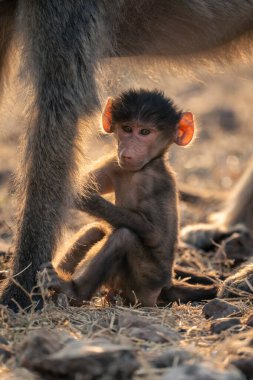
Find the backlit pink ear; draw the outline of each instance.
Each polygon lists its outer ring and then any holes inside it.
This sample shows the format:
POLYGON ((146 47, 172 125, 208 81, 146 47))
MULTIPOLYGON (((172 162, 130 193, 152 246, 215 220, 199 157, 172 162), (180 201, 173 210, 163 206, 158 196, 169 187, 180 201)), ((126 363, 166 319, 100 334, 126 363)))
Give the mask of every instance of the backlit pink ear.
POLYGON ((108 133, 112 133, 112 107, 113 99, 108 97, 106 105, 102 114, 102 124, 104 131, 108 133))
POLYGON ((194 133, 194 118, 192 113, 190 112, 186 112, 184 113, 183 113, 181 118, 177 126, 177 130, 176 135, 174 141, 177 144, 181 146, 185 146, 189 144, 191 141, 193 137, 194 133))

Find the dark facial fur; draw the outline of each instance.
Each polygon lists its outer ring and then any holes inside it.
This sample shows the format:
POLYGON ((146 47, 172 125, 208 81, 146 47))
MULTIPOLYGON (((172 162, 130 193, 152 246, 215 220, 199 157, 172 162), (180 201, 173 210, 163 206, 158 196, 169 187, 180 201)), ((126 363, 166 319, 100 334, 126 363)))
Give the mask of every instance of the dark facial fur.
POLYGON ((151 124, 161 131, 168 132, 168 134, 173 135, 172 129, 176 126, 180 119, 181 115, 181 111, 178 111, 172 100, 165 96, 163 92, 156 90, 150 91, 142 89, 138 90, 129 90, 123 93, 115 99, 113 100, 112 111, 112 115, 113 123, 120 124, 128 122, 138 121, 144 124, 151 124))

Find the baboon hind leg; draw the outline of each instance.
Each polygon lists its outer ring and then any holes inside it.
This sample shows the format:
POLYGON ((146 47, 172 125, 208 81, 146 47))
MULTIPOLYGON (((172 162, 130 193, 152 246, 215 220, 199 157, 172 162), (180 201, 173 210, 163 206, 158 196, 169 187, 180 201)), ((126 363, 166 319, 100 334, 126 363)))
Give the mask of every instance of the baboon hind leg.
POLYGON ((209 249, 213 246, 213 242, 219 243, 220 241, 236 232, 247 234, 253 233, 253 160, 234 189, 228 199, 223 211, 217 214, 219 217, 215 223, 194 225, 185 227, 181 232, 181 239, 185 242, 203 249, 209 249))
POLYGON ((36 111, 31 119, 33 125, 28 130, 18 192, 19 204, 19 214, 17 218, 17 230, 15 242, 15 250, 12 265, 12 271, 15 281, 10 280, 4 283, 0 301, 13 309, 18 311, 17 304, 24 308, 30 307, 34 299, 38 301, 37 306, 42 305, 39 295, 32 296, 32 291, 36 285, 36 274, 43 263, 51 261, 59 239, 64 218, 64 212, 71 203, 74 179, 72 175, 75 171, 75 140, 78 132, 77 127, 79 115, 92 113, 97 105, 97 99, 93 74, 93 64, 97 58, 97 52, 100 42, 97 37, 97 30, 100 20, 94 20, 90 3, 82 0, 78 0, 72 3, 64 0, 60 2, 44 1, 39 0, 34 2, 25 0, 18 3, 18 27, 23 31, 24 47, 29 47, 22 58, 31 75, 34 87, 36 111))

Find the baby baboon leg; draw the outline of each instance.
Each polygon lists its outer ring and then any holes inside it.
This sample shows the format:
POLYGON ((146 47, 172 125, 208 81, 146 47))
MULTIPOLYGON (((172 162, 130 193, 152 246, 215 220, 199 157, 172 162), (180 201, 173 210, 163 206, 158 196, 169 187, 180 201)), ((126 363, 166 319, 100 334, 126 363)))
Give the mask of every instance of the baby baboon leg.
POLYGON ((106 283, 109 278, 116 272, 122 262, 123 258, 131 247, 134 234, 127 229, 123 228, 114 230, 98 252, 96 246, 93 247, 84 260, 81 261, 73 274, 72 281, 72 285, 74 293, 74 298, 82 300, 89 300, 100 286, 106 283))
POLYGON ((95 244, 103 238, 109 230, 106 226, 102 224, 95 223, 85 226, 78 231, 75 235, 69 246, 69 248, 60 258, 59 262, 55 264, 57 271, 64 272, 69 274, 73 274, 73 273, 80 261, 84 259, 86 254, 92 247, 95 244))

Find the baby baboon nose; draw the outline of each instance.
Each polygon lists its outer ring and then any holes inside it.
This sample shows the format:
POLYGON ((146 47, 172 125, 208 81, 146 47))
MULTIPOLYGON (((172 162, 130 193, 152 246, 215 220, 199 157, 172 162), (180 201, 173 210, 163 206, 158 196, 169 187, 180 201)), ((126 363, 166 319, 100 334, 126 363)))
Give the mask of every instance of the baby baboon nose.
POLYGON ((123 160, 128 161, 132 159, 132 157, 128 155, 122 155, 123 160))

